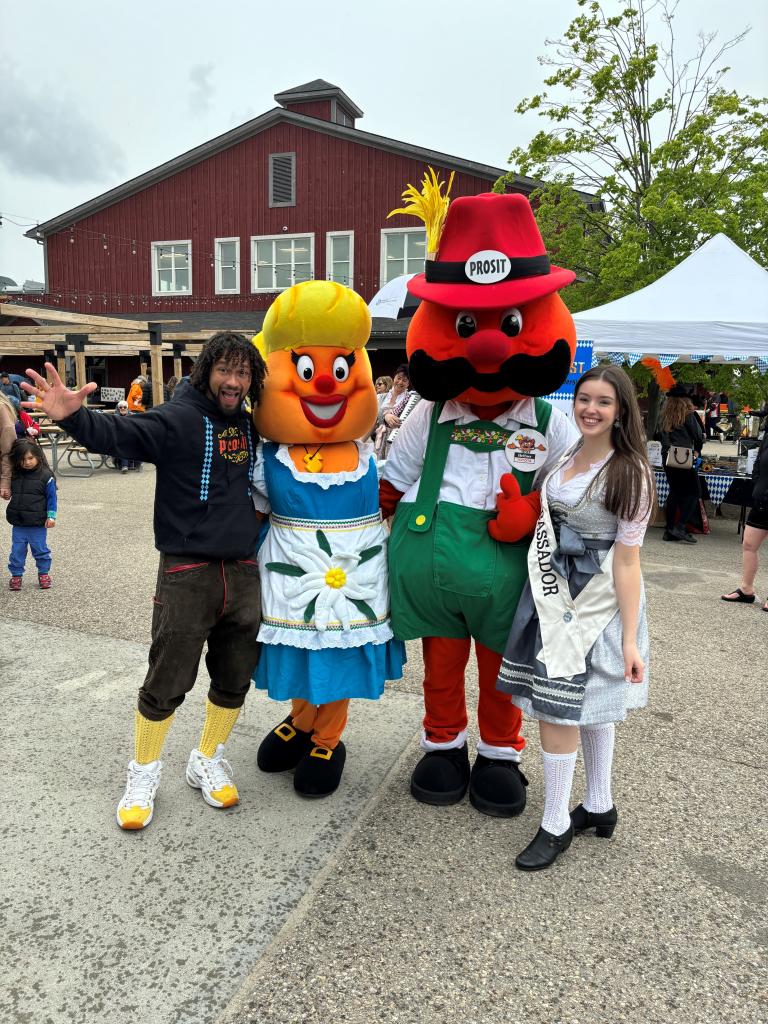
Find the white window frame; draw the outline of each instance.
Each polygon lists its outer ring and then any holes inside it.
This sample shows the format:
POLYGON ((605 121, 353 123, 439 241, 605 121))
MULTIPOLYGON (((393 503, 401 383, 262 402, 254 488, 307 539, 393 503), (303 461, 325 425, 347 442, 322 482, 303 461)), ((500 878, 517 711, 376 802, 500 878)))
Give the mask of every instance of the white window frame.
MULTIPOLYGON (((380 256, 380 287, 384 286, 387 280, 386 275, 386 237, 390 235, 399 234, 409 234, 420 233, 426 235, 426 229, 417 227, 409 227, 405 228, 401 228, 381 229, 380 256)), ((426 245, 425 247, 425 256, 426 254, 426 245)))
POLYGON ((332 257, 333 239, 339 237, 349 237, 349 282, 347 286, 352 289, 354 288, 354 230, 346 230, 344 231, 336 231, 326 232, 326 280, 332 281, 333 260, 332 257))
POLYGON ((251 257, 250 264, 250 286, 251 294, 260 294, 280 292, 286 290, 289 286, 283 288, 273 287, 263 288, 257 287, 258 276, 256 259, 257 251, 257 241, 277 241, 295 238, 308 238, 310 243, 310 280, 314 279, 315 255, 315 232, 297 232, 295 233, 285 233, 260 236, 250 236, 251 257))
POLYGON ((191 296, 193 292, 192 257, 192 239, 185 240, 165 241, 151 241, 152 289, 152 297, 183 296, 191 296), (158 258, 160 248, 174 245, 186 245, 188 249, 188 260, 189 288, 184 290, 161 291, 158 286, 159 282, 159 271, 158 258))
POLYGON ((241 289, 240 264, 240 240, 239 236, 233 236, 231 237, 219 237, 214 239, 215 292, 218 295, 227 295, 240 294, 241 289), (232 289, 224 288, 222 284, 220 244, 224 242, 230 243, 235 242, 235 255, 236 287, 232 289))

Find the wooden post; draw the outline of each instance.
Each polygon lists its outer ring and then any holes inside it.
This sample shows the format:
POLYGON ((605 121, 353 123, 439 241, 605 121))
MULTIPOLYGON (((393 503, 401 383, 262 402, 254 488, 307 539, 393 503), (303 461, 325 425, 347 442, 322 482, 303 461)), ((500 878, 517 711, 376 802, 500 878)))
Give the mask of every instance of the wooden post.
POLYGON ((76 377, 76 388, 80 389, 87 383, 86 374, 85 351, 85 346, 88 340, 88 334, 67 334, 66 337, 67 344, 73 346, 75 353, 76 377))
POLYGON ((65 356, 66 350, 66 346, 57 344, 55 347, 57 371, 62 381, 66 384, 66 360, 65 356))
POLYGON ((150 360, 150 353, 146 351, 139 351, 140 367, 140 375, 147 377, 148 364, 150 360))
POLYGON ((173 361, 173 373, 177 380, 183 376, 182 369, 182 360, 181 356, 184 346, 180 343, 173 343, 173 352, 174 356, 173 361))
POLYGON ((163 405, 163 374, 162 351, 162 323, 149 323, 152 386, 153 406, 163 405))

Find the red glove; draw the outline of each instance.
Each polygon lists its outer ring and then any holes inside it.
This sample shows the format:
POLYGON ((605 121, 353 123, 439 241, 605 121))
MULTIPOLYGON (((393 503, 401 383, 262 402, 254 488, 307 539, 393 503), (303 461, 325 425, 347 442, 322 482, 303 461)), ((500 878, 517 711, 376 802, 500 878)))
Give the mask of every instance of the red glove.
POLYGON ((534 491, 525 496, 521 495, 520 488, 516 478, 512 474, 506 473, 500 479, 501 491, 497 496, 497 505, 498 513, 496 518, 488 522, 488 532, 493 539, 499 542, 514 543, 532 534, 540 513, 541 503, 540 492, 534 491))
POLYGON ((387 480, 381 480, 379 487, 379 497, 382 516, 385 520, 391 517, 394 513, 397 505, 404 494, 395 488, 387 480))

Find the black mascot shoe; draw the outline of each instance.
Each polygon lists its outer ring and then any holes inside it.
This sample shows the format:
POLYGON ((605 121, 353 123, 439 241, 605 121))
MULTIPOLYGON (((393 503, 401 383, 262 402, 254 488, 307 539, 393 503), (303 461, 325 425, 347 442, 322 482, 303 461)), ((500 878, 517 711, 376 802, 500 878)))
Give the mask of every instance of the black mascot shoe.
POLYGON ((297 766, 294 776, 294 789, 300 795, 307 798, 320 798, 330 795, 338 788, 342 775, 346 758, 346 751, 344 742, 340 741, 334 749, 313 745, 310 751, 304 755, 297 766))
POLYGON ((431 805, 444 806, 454 804, 462 800, 469 784, 470 770, 467 743, 460 748, 444 749, 427 752, 417 764, 412 774, 410 787, 412 796, 417 800, 431 805))
POLYGON ((574 833, 573 825, 569 825, 565 833, 559 836, 554 835, 540 827, 533 841, 516 857, 515 864, 518 869, 525 871, 533 871, 542 870, 548 867, 570 846, 574 833))
POLYGON ((257 755, 257 765, 262 772, 275 773, 284 772, 295 768, 304 755, 312 748, 311 734, 298 730, 293 725, 290 715, 265 737, 259 747, 257 755))
POLYGON ((522 772, 518 763, 508 760, 493 759, 478 754, 472 770, 469 788, 469 798, 472 805, 480 812, 495 817, 513 817, 518 815, 525 809, 528 780, 522 772))

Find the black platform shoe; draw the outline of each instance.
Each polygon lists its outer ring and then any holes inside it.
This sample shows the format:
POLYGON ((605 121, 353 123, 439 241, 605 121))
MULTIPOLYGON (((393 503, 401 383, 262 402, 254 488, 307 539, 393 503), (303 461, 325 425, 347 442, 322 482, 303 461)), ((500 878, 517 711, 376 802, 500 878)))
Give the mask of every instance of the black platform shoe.
POLYGON ((296 768, 294 779, 294 789, 300 795, 307 798, 320 798, 330 795, 338 788, 342 775, 346 758, 346 751, 344 742, 340 741, 334 749, 313 745, 311 750, 303 756, 296 768))
POLYGON ((595 827, 597 837, 611 839, 619 817, 615 806, 606 812, 600 813, 589 812, 580 804, 570 812, 571 822, 575 833, 578 834, 595 827))
POLYGON ((520 814, 525 806, 528 781, 516 761, 494 759, 478 754, 471 773, 469 788, 469 798, 472 805, 480 812, 495 817, 512 817, 520 814))
POLYGON ((299 762, 312 747, 311 733, 300 731, 293 726, 292 720, 290 715, 266 736, 260 744, 257 754, 257 765, 261 771, 269 773, 278 773, 294 769, 299 762))
POLYGON ((564 834, 557 836, 550 833, 540 827, 534 839, 515 859, 515 864, 518 869, 525 871, 533 871, 542 870, 548 867, 570 846, 574 833, 573 825, 570 825, 564 834))
POLYGON ((417 764, 412 774, 410 787, 412 796, 421 802, 439 806, 451 805, 461 801, 466 793, 470 777, 470 768, 466 742, 461 748, 435 750, 427 752, 417 764))

